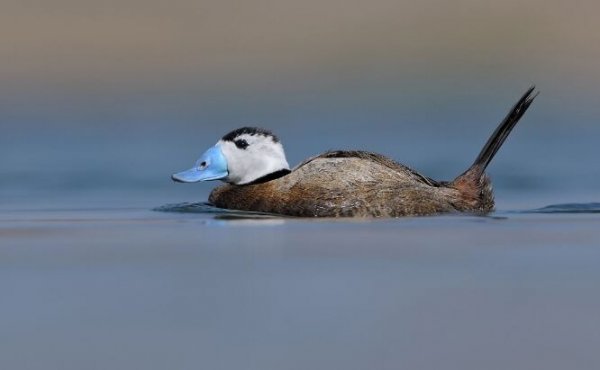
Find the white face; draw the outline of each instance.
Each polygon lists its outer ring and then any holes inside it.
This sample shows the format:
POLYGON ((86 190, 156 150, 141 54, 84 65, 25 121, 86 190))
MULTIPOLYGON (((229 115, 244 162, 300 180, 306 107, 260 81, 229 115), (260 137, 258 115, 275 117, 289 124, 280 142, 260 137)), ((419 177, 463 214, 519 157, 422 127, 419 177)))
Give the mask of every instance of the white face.
POLYGON ((266 136, 259 134, 240 134, 232 141, 219 140, 216 145, 220 148, 227 162, 228 172, 228 176, 222 180, 237 185, 246 184, 272 173, 281 170, 289 170, 289 166, 281 143, 275 142, 271 136, 266 136))

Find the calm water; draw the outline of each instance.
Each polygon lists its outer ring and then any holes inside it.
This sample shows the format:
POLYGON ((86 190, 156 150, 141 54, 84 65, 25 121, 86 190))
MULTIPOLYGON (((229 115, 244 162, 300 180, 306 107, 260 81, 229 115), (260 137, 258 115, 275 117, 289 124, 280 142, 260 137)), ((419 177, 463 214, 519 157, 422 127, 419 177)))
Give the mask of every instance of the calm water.
MULTIPOLYGON (((498 211, 488 217, 450 216, 379 220, 307 220, 216 211, 202 204, 214 184, 174 185, 168 175, 191 166, 198 155, 228 129, 214 125, 169 128, 167 124, 124 129, 77 127, 12 126, 0 140, 0 296, 0 368, 5 369, 398 369, 600 369, 600 296, 597 289, 600 278, 600 170, 597 165, 599 129, 546 124, 545 118, 531 111, 489 168, 496 188, 498 211)), ((359 148, 383 152, 437 179, 448 179, 461 172, 475 156, 496 122, 466 121, 459 131, 447 129, 443 117, 434 117, 432 125, 408 123, 391 129, 382 117, 366 130, 358 117, 344 130, 342 123, 273 127, 282 138, 292 164, 327 148, 359 148)))
POLYGON ((0 289, 3 298, 0 307, 2 368, 18 369, 144 368, 149 369, 305 369, 309 368, 382 369, 413 368, 478 369, 566 369, 576 363, 581 370, 600 367, 597 349, 600 344, 600 297, 598 293, 600 254, 600 204, 587 204, 525 212, 500 211, 489 217, 454 216, 361 221, 287 219, 229 213, 202 213, 202 205, 171 207, 172 212, 158 212, 142 207, 51 208, 1 211, 0 216, 0 289))

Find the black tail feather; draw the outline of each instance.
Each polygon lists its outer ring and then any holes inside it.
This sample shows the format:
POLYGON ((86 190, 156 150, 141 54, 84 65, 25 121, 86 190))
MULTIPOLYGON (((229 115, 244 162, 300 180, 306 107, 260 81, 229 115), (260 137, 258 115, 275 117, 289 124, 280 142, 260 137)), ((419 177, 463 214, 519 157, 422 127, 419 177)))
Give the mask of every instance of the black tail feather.
POLYGON ((459 190, 464 209, 486 212, 493 210, 494 204, 493 194, 489 178, 485 174, 485 170, 512 130, 538 94, 534 92, 535 87, 531 86, 510 111, 504 119, 499 125, 488 140, 472 165, 468 169, 448 185, 459 190))
POLYGON ((476 173, 477 177, 482 175, 489 164, 507 138, 510 133, 527 110, 539 92, 534 92, 536 86, 531 86, 509 112, 490 137, 484 146, 472 165, 467 172, 475 171, 476 173))

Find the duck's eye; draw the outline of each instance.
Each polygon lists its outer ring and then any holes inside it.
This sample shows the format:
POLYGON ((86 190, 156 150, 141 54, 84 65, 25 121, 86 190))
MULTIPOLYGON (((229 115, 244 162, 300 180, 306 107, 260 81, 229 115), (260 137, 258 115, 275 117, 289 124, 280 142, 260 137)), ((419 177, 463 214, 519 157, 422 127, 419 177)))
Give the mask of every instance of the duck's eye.
POLYGON ((249 145, 246 140, 242 139, 238 139, 240 140, 235 140, 234 142, 237 148, 242 149, 246 149, 249 145))
POLYGON ((200 163, 199 168, 200 170, 204 170, 202 169, 206 168, 207 164, 206 161, 204 161, 200 163))

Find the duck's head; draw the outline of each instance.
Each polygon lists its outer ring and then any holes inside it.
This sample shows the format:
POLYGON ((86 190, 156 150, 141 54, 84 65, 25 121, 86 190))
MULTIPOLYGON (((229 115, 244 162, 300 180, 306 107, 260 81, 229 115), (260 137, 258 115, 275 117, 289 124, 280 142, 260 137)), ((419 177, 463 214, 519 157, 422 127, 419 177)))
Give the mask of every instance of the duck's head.
POLYGON ((282 145, 277 137, 269 131, 253 127, 243 127, 226 134, 212 147, 207 150, 197 161, 194 167, 188 170, 172 175, 173 180, 179 182, 194 182, 216 180, 221 180, 233 184, 240 185, 247 184, 276 173, 289 173, 289 166, 282 145))

